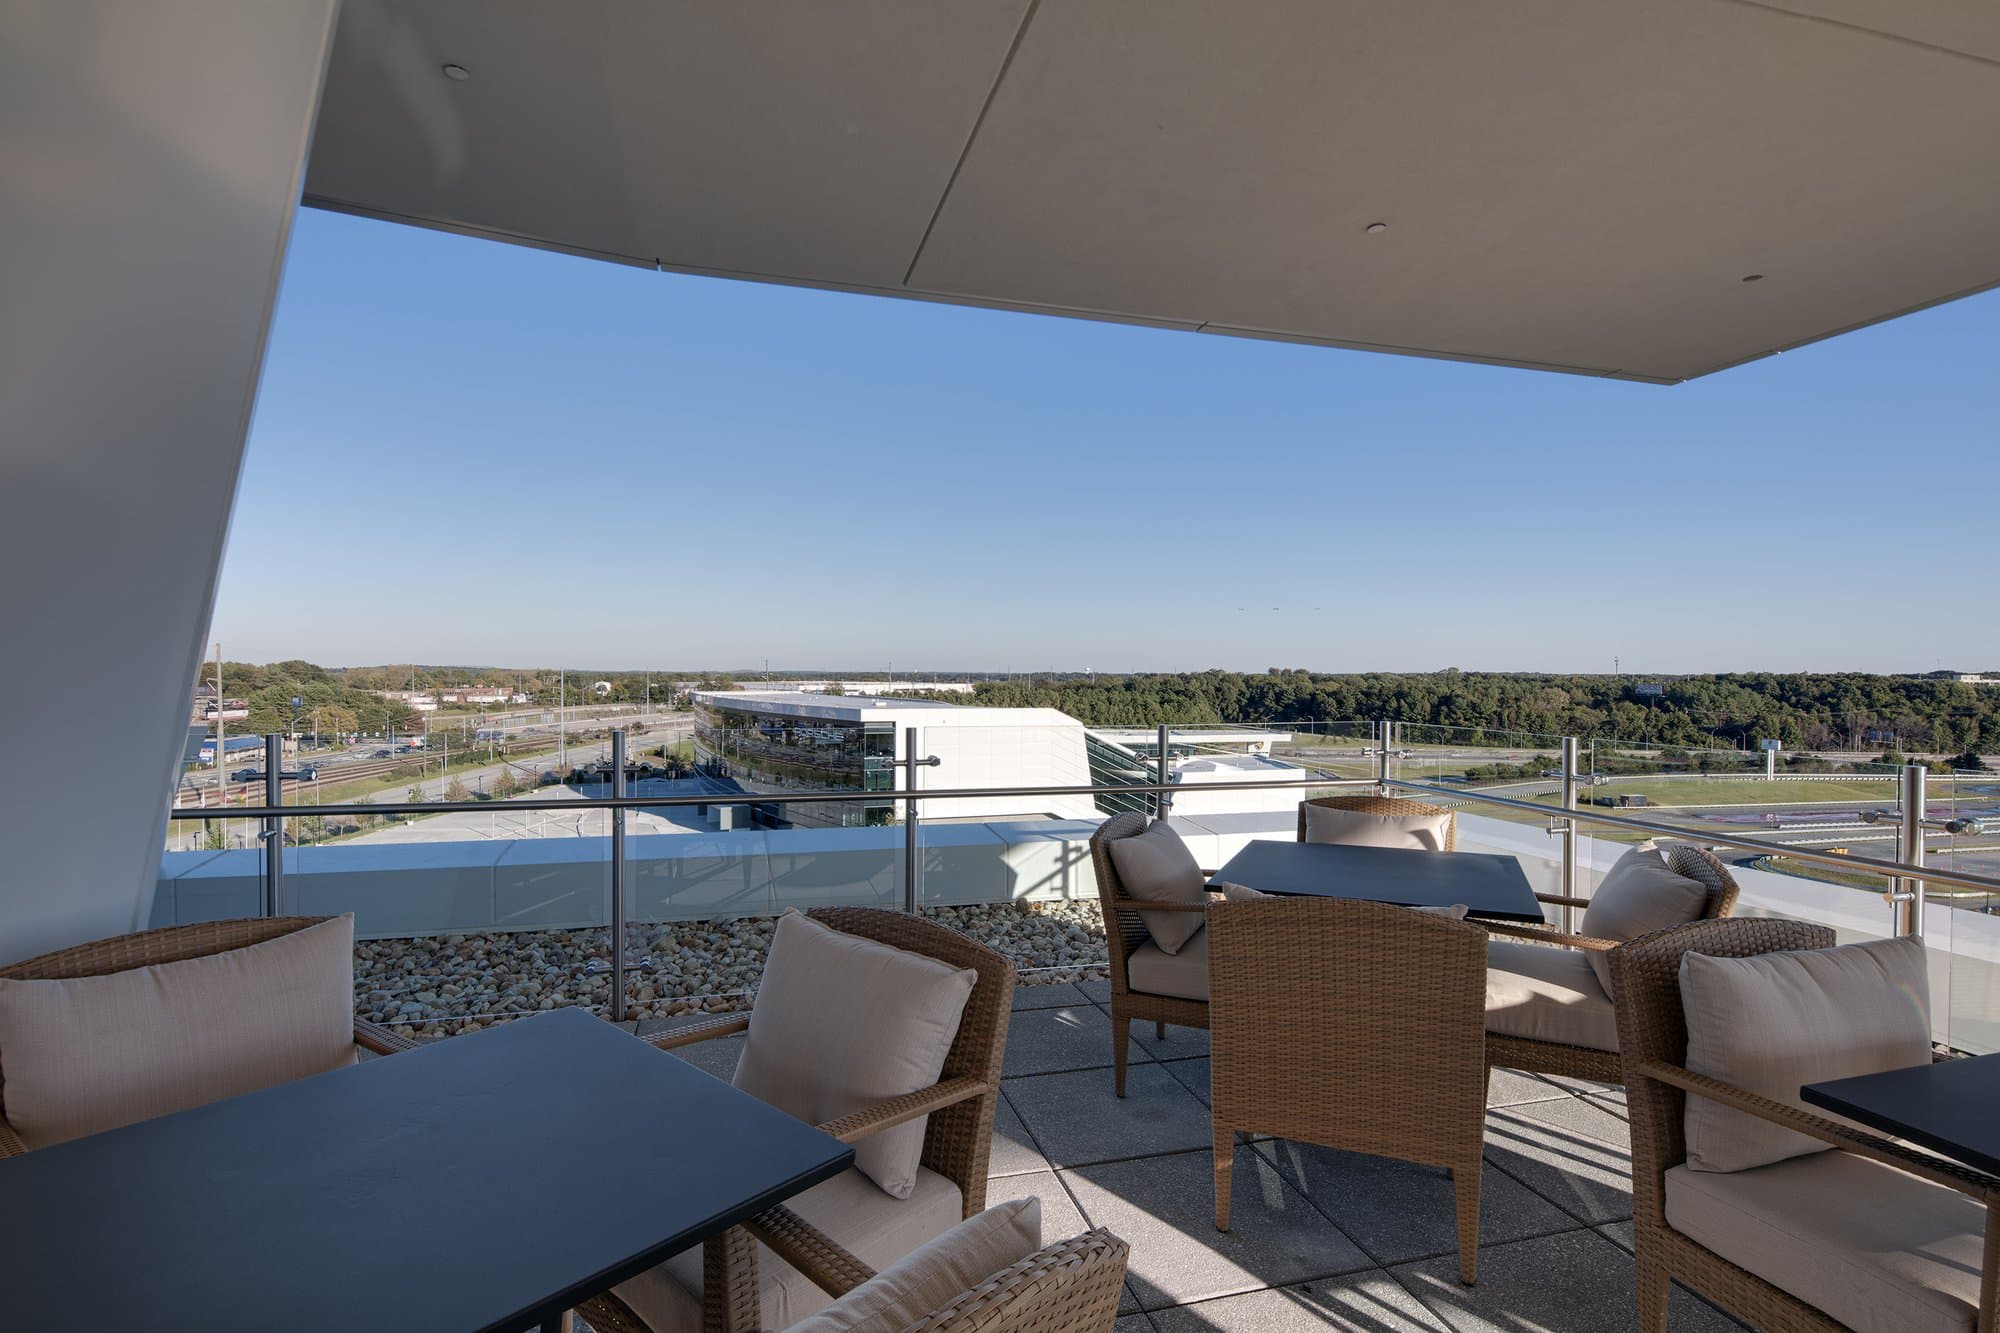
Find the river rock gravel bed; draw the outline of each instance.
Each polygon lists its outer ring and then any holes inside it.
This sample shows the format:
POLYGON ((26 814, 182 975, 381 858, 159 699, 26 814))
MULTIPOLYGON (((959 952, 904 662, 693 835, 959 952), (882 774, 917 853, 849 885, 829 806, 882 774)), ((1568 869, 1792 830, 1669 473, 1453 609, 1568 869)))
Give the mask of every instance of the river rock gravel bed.
MULTIPOLYGON (((359 941, 356 946, 355 997, 357 1015, 406 1036, 455 1036, 529 1013, 566 1006, 607 1006, 610 996, 610 954, 604 929, 474 933, 451 936, 359 941)), ((746 1009, 760 977, 775 919, 745 918, 730 921, 635 923, 628 929, 626 986, 629 1016, 642 1019, 746 1009)), ((1021 969, 1020 984, 1049 984, 1103 976, 1107 955, 1100 910, 1095 902, 1036 902, 933 908, 926 915, 1010 956, 1021 969)))

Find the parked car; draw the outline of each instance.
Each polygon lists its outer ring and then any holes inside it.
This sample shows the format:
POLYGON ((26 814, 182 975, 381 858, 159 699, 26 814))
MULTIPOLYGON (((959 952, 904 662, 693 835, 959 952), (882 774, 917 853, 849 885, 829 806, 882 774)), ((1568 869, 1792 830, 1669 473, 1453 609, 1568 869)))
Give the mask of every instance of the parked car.
POLYGON ((263 776, 263 770, 256 768, 245 768, 231 771, 228 779, 233 782, 247 782, 261 780, 263 776))
POLYGON ((372 752, 371 757, 377 759, 392 758, 393 754, 391 750, 385 748, 383 749, 377 749, 372 752))

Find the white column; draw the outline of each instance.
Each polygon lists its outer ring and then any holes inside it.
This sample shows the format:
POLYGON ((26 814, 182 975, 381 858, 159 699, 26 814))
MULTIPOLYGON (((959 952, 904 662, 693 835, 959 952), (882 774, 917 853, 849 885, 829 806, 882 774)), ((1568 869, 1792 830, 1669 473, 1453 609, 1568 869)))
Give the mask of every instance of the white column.
POLYGON ((0 957, 1 961, 145 926, 185 736, 270 319, 333 32, 337 0, 0 0, 0 336, 0 662, 0 957))

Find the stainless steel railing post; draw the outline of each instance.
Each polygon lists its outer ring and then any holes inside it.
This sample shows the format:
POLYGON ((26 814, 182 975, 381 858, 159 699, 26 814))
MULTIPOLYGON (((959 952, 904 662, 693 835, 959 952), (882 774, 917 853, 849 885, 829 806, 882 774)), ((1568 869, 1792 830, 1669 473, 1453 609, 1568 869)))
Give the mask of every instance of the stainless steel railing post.
MULTIPOLYGON (((1170 781, 1170 761, 1169 756, 1171 727, 1167 724, 1159 724, 1157 730, 1156 774, 1158 784, 1164 789, 1170 781)), ((1159 819, 1168 818, 1172 799, 1163 789, 1155 796, 1155 816, 1159 819)))
MULTIPOLYGON (((261 839, 263 844, 261 913, 266 919, 279 915, 283 869, 283 816, 266 816, 261 839)), ((275 808, 282 805, 283 736, 277 732, 265 735, 264 756, 265 802, 268 807, 275 808)), ((223 756, 218 751, 217 764, 223 763, 223 756)))
POLYGON ((921 850, 919 843, 919 809, 915 793, 920 783, 918 756, 920 752, 920 728, 911 725, 905 729, 903 776, 905 787, 904 850, 904 912, 914 915, 920 911, 921 850))
MULTIPOLYGON (((1577 897, 1578 877, 1579 824, 1576 819, 1566 815, 1562 820, 1561 894, 1566 900, 1577 897)), ((1576 812, 1580 749, 1577 737, 1566 736, 1561 739, 1561 805, 1566 812, 1576 812)), ((1565 933, 1574 933, 1574 906, 1567 901, 1562 905, 1561 926, 1565 933)))
POLYGON ((1378 722, 1377 750, 1378 766, 1378 783, 1380 794, 1388 796, 1393 778, 1392 763, 1392 754, 1394 742, 1394 722, 1384 720, 1378 722))
MULTIPOLYGON (((610 981, 612 993, 610 1009, 612 1022, 624 1022, 627 1016, 625 977, 625 895, 626 883, 625 848, 626 812, 623 804, 612 806, 610 829, 610 922, 611 964, 610 981)), ((612 793, 614 800, 622 802, 627 796, 626 767, 627 732, 622 728, 611 731, 612 793)))
MULTIPOLYGON (((1922 764, 1909 764, 1902 769, 1900 785, 1901 818, 1899 833, 1899 860, 1910 866, 1923 866, 1925 855, 1924 829, 1927 812, 1927 770, 1922 764)), ((1925 881, 1920 877, 1897 878, 1891 897, 1895 910, 1895 934, 1899 936, 1922 935, 1925 900, 1925 881)))

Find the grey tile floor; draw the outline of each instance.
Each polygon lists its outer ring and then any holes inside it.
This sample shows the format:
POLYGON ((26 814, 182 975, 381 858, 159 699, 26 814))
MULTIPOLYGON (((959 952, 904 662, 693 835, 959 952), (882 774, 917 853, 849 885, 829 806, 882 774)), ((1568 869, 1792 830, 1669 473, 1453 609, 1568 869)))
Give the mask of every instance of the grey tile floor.
MULTIPOLYGON (((1170 1027, 1162 1040, 1149 1025, 1133 1025, 1126 1098, 1114 1097, 1107 984, 1019 987, 1012 1016, 990 1166, 989 1202, 1032 1196, 1042 1202, 1044 1232, 1050 1239, 1102 1224, 1132 1246, 1118 1333, 1212 1333, 1217 1330, 1365 1330, 1369 1333, 1607 1333, 1634 1328, 1629 1142, 1622 1091, 1596 1084, 1495 1070, 1489 1084, 1478 1285, 1467 1289, 1458 1280, 1452 1187, 1439 1170, 1265 1137, 1235 1149, 1231 1232, 1213 1228, 1207 1032, 1170 1027)), ((1669 1308, 1672 1331, 1715 1333, 1741 1326, 1678 1287, 1669 1308)), ((742 1039, 730 1037, 683 1053, 717 1077, 730 1078, 742 1039)))
MULTIPOLYGON (((1622 1096, 1600 1085, 1495 1070, 1489 1089, 1486 1162, 1482 1183, 1480 1281, 1470 1289, 1458 1283, 1452 1186, 1436 1169, 1264 1138, 1236 1149, 1231 1232, 1213 1229, 1206 1032, 1170 1027, 1164 1040, 1135 1024, 1125 1100, 1113 1097, 1108 992, 1088 982, 1084 986, 1022 987, 1017 993, 992 1152, 990 1202, 1032 1195, 1043 1201, 1045 1232, 1052 1237, 1073 1226, 1106 1225, 1131 1243, 1127 1291, 1116 1333, 1203 1333, 1210 1330, 1352 1329, 1383 1333, 1491 1330, 1595 1333, 1634 1328, 1629 1141, 1622 1096)), ((1669 1327, 1701 1333, 1740 1327, 1696 1297, 1675 1289, 1669 1327)))

